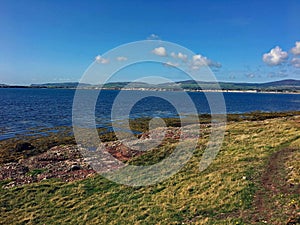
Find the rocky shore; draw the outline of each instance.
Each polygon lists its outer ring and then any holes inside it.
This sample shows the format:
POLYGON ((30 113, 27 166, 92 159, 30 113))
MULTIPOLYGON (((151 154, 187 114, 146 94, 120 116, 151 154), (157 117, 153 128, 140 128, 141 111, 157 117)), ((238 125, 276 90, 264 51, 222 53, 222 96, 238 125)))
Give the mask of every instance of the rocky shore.
MULTIPOLYGON (((53 178, 59 179, 60 181, 67 182, 84 179, 95 174, 96 172, 90 165, 89 158, 83 157, 84 150, 76 145, 71 144, 67 145, 60 145, 52 147, 48 150, 42 153, 18 160, 17 162, 8 162, 0 165, 0 181, 4 181, 7 183, 2 187, 9 188, 21 185, 33 183, 53 178)), ((152 149, 171 140, 176 142, 181 138, 185 139, 198 138, 196 130, 200 127, 196 125, 189 125, 184 127, 185 131, 183 134, 182 128, 175 127, 161 128, 157 128, 151 132, 145 132, 136 138, 127 140, 103 142, 94 153, 96 155, 100 153, 104 158, 108 167, 97 168, 97 172, 101 171, 105 172, 116 168, 121 165, 111 160, 112 156, 120 162, 125 162, 137 156, 144 154, 146 150, 152 149)), ((30 143, 17 143, 14 150, 18 151, 29 151, 35 147, 30 144, 30 143)))
MULTIPOLYGON (((6 184, 2 186, 6 188, 39 182, 49 179, 57 179, 64 182, 69 182, 84 179, 95 174, 96 172, 105 172, 122 166, 122 164, 127 162, 146 153, 146 150, 158 148, 168 144, 178 142, 180 138, 187 139, 198 139, 197 132, 199 129, 199 125, 186 125, 182 127, 178 127, 178 121, 173 119, 168 119, 167 127, 161 128, 156 128, 151 132, 145 131, 132 139, 126 139, 119 141, 112 141, 117 139, 115 136, 109 133, 100 136, 102 143, 94 153, 97 159, 97 154, 102 154, 105 164, 105 168, 100 162, 100 167, 95 168, 94 160, 91 164, 91 158, 82 155, 86 152, 82 148, 77 146, 73 136, 68 136, 69 131, 62 129, 62 132, 45 137, 33 137, 30 139, 9 140, 0 142, 0 182, 6 184), (116 163, 116 160, 111 160, 113 158, 122 163, 116 163), (186 132, 181 132, 184 127, 186 132), (93 169, 90 165, 93 165, 93 169)), ((227 115, 228 123, 234 122, 246 119, 250 121, 261 121, 278 117, 283 117, 287 118, 294 114, 300 114, 298 113, 257 113, 238 115, 227 115)), ((203 117, 200 124, 200 137, 210 132, 210 124, 205 122, 207 118, 203 117)), ((148 120, 137 120, 133 127, 137 130, 143 130, 148 120)))
POLYGON ((13 187, 19 185, 27 184, 44 180, 52 178, 57 178, 64 182, 72 181, 85 178, 96 172, 91 167, 85 163, 77 147, 77 146, 68 145, 64 146, 56 146, 41 154, 24 159, 19 160, 19 162, 14 162, 6 163, 0 167, 0 180, 6 180, 11 181, 5 185, 6 188, 13 187))

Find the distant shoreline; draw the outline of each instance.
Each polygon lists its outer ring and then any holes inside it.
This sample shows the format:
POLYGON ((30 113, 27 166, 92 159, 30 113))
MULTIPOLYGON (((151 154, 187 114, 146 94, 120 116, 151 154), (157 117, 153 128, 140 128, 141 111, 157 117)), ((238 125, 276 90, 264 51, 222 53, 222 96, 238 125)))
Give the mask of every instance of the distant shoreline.
POLYGON ((186 80, 166 83, 152 84, 147 83, 143 82, 132 82, 126 81, 114 82, 110 82, 103 84, 94 84, 78 82, 49 83, 45 83, 25 85, 18 85, 0 84, 0 88, 48 88, 71 89, 111 90, 126 90, 149 91, 177 91, 200 92, 226 92, 249 93, 275 93, 300 94, 300 80, 288 79, 284 79, 286 80, 281 80, 263 83, 253 83, 212 81, 204 81, 186 80))
MULTIPOLYGON (((203 93, 207 92, 211 92, 230 93, 256 93, 275 94, 300 94, 300 91, 295 92, 289 91, 269 91, 251 90, 218 90, 210 89, 200 90, 186 89, 178 90, 160 89, 154 89, 148 88, 150 89, 144 88, 131 88, 115 89, 103 88, 101 89, 85 89, 87 90, 113 90, 132 91, 159 91, 163 92, 165 91, 174 92, 178 92, 182 91, 187 92, 203 92, 203 93)), ((82 88, 84 89, 86 88, 82 88)))
POLYGON ((28 86, 0 86, 0 89, 69 89, 74 90, 78 89, 83 90, 102 90, 131 91, 153 91, 158 92, 156 91, 163 92, 183 92, 181 91, 188 92, 204 92, 202 93, 208 92, 229 93, 250 93, 275 94, 300 94, 300 91, 285 91, 277 90, 279 91, 253 90, 228 90, 224 89, 220 90, 210 89, 199 90, 189 89, 176 89, 156 88, 104 88, 84 87, 48 87, 28 86))

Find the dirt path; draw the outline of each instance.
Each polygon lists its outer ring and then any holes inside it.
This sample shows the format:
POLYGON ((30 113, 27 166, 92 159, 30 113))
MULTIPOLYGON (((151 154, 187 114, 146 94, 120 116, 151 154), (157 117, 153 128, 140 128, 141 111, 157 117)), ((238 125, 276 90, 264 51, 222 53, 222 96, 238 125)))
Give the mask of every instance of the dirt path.
POLYGON ((300 212, 299 203, 298 205, 292 201, 287 202, 287 200, 292 199, 296 194, 300 194, 300 184, 295 185, 287 182, 287 173, 285 167, 285 162, 289 160, 289 156, 300 149, 285 148, 275 153, 270 157, 265 170, 262 175, 261 180, 261 188, 257 192, 255 196, 254 203, 254 213, 250 223, 259 224, 283 224, 281 221, 286 221, 284 224, 292 225, 293 224, 300 224, 300 212))

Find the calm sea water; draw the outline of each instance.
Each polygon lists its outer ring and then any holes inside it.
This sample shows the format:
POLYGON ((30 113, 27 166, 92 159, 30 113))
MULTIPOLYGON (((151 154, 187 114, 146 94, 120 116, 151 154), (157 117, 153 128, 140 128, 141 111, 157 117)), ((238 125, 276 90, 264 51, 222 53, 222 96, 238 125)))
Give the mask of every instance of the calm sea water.
MULTIPOLYGON (((72 126, 72 107, 75 90, 65 89, 0 89, 0 140, 7 139, 19 134, 34 134, 45 128, 54 128, 60 126, 72 126)), ((296 110, 300 110, 300 94, 276 94, 254 93, 224 93, 227 113, 240 113, 256 111, 278 112, 296 110)), ((137 102, 130 110, 130 118, 149 117, 173 117, 177 115, 175 107, 167 101, 158 97, 146 97, 137 102)), ((108 91, 101 91, 96 105, 95 116, 95 120, 98 127, 105 126, 111 119, 111 109, 115 99, 120 91, 108 91)), ((198 113, 210 113, 210 109, 204 93, 190 92, 189 95, 193 101, 197 109, 198 113)), ((131 98, 137 98, 143 95, 151 96, 154 92, 126 91, 124 100, 116 106, 120 111, 124 107, 128 107, 127 102, 130 102, 131 98)), ((182 94, 175 92, 166 92, 164 94, 178 100, 180 107, 184 109, 183 113, 190 114, 189 107, 185 107, 185 101, 180 99, 182 94)), ((85 91, 94 96, 96 91, 90 90, 85 91)), ((127 117, 125 113, 118 119, 123 119, 127 117)))

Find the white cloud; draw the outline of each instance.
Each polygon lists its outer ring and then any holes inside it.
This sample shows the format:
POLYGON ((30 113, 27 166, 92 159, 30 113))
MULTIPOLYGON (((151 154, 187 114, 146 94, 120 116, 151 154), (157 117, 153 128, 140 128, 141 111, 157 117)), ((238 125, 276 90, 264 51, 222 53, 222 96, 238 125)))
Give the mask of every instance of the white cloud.
POLYGON ((176 59, 177 58, 183 60, 181 61, 186 61, 188 57, 188 56, 180 52, 177 54, 173 52, 169 55, 172 55, 170 56, 176 59))
POLYGON ((296 46, 292 48, 291 51, 294 55, 300 55, 300 41, 296 41, 295 45, 296 46))
POLYGON ((128 58, 124 56, 120 56, 116 58, 118 61, 127 61, 128 59, 128 58))
POLYGON ((146 38, 149 40, 160 40, 160 37, 159 36, 155 34, 152 34, 146 38))
POLYGON ((199 54, 198 55, 194 55, 192 59, 191 68, 191 69, 196 70, 203 66, 209 66, 218 68, 221 67, 221 64, 217 62, 215 62, 211 60, 206 57, 199 54))
POLYGON ((109 63, 109 59, 104 58, 100 55, 97 55, 95 58, 96 62, 102 64, 108 64, 109 63))
POLYGON ((294 67, 299 68, 300 68, 300 58, 293 58, 291 61, 291 63, 294 67))
POLYGON ((178 63, 174 63, 169 61, 164 64, 164 65, 170 67, 176 67, 180 65, 178 63))
POLYGON ((267 65, 274 66, 282 64, 288 57, 288 53, 284 51, 278 46, 274 47, 276 48, 271 49, 269 53, 265 53, 262 58, 263 60, 267 65))
POLYGON ((157 55, 160 56, 167 56, 167 53, 165 48, 163 47, 158 47, 154 49, 153 48, 152 53, 157 55))

